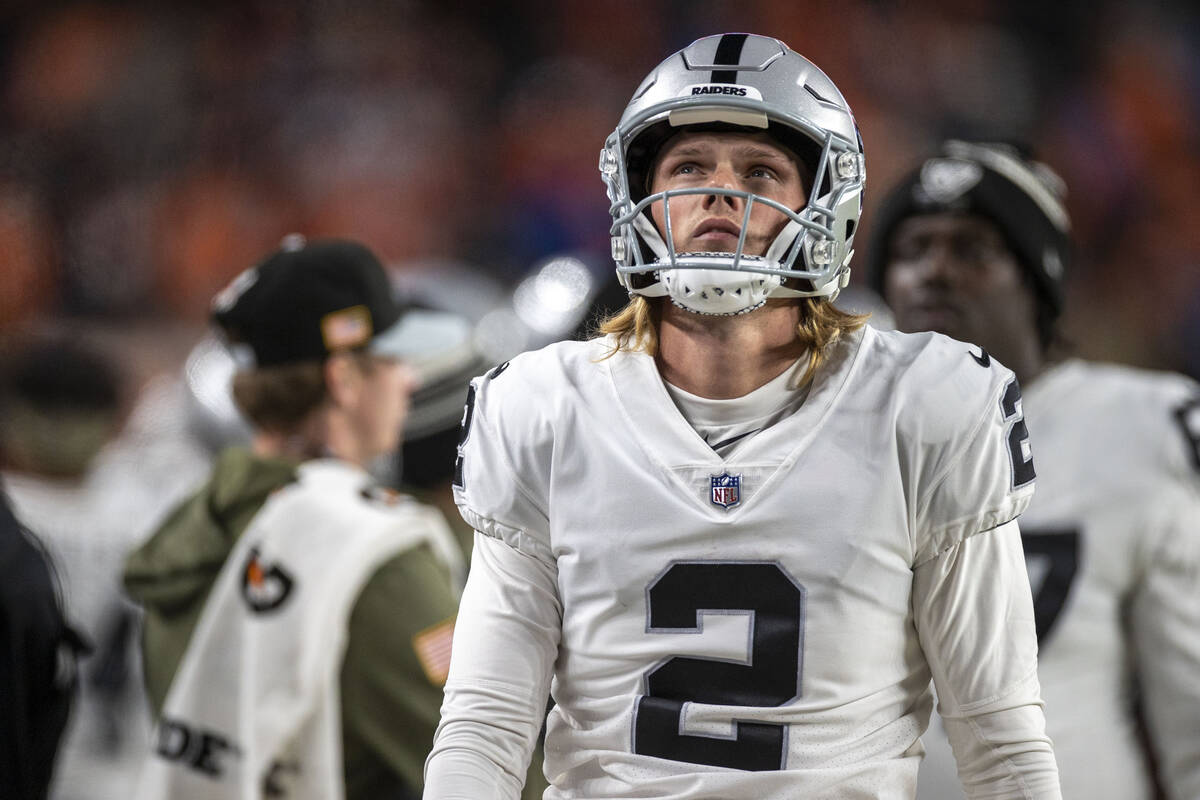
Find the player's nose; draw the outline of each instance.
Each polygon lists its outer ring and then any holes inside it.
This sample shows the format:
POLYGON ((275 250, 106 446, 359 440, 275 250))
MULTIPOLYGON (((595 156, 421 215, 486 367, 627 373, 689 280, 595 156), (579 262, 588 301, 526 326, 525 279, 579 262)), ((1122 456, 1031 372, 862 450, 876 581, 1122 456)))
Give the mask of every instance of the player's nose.
MULTIPOLYGON (((708 184, 710 187, 731 190, 739 188, 737 175, 731 163, 725 162, 719 162, 713 170, 709 178, 708 184)), ((724 205, 734 209, 738 208, 741 201, 739 197, 731 195, 714 193, 706 195, 704 199, 704 208, 709 209, 715 206, 724 205)))
POLYGON ((934 240, 929 243, 921 252, 916 262, 920 279, 924 282, 942 285, 951 285, 957 281, 961 268, 949 242, 934 240))

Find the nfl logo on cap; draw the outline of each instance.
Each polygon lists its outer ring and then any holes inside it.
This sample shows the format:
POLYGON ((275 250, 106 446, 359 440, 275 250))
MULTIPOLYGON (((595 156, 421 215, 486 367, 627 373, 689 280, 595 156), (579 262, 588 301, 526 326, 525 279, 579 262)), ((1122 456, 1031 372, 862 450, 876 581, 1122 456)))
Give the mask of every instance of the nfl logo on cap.
POLYGON ((741 475, 731 475, 727 471, 719 475, 711 475, 711 488, 710 499, 713 504, 728 509, 740 503, 740 483, 741 475))

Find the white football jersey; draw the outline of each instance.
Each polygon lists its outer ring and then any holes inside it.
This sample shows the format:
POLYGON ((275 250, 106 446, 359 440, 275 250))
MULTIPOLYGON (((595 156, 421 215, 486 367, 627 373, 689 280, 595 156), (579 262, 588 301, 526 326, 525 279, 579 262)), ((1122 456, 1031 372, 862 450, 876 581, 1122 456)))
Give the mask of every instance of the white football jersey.
MULTIPOLYGON (((1005 740, 988 743, 1002 770, 1029 764, 1028 785, 1053 787, 1020 797, 1057 797, 1057 782, 1038 707, 1031 600, 1013 520, 1030 500, 1034 479, 1014 378, 1003 366, 979 362, 968 346, 936 334, 906 335, 863 328, 836 345, 801 407, 721 459, 694 431, 672 403, 650 355, 610 352, 607 340, 562 343, 513 359, 472 384, 454 494, 465 519, 481 532, 457 630, 442 723, 428 768, 426 798, 452 796, 439 788, 440 776, 463 771, 463 752, 484 748, 509 782, 521 774, 529 746, 509 740, 537 733, 551 667, 553 700, 546 735, 547 798, 912 798, 930 704, 930 672, 967 719, 1011 711, 1005 740)), ((510 796, 480 779, 476 796, 510 796)))
MULTIPOLYGON (((1065 797, 1095 800, 1142 800, 1154 796, 1134 714, 1135 685, 1140 687, 1144 717, 1169 799, 1200 799, 1200 387, 1183 377, 1071 360, 1048 369, 1026 388, 1026 412, 1038 466, 1038 494, 1021 521, 1038 625, 1040 674, 1048 731, 1054 743, 1065 797)), ((928 800, 961 797, 953 761, 934 724, 928 744, 930 754, 921 771, 921 798, 928 800)))

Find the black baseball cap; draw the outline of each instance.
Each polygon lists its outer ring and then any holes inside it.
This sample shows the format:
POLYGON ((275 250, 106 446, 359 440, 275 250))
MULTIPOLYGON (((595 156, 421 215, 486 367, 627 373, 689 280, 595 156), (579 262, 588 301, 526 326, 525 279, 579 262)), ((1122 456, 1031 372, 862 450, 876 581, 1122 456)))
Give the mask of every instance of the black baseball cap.
POLYGON ((333 239, 308 241, 294 233, 285 238, 279 249, 237 277, 213 299, 212 316, 233 346, 249 349, 254 367, 267 367, 297 362, 322 360, 332 353, 360 349, 401 358, 409 357, 412 343, 403 321, 406 310, 394 297, 389 278, 378 258, 365 245, 347 240, 333 239))

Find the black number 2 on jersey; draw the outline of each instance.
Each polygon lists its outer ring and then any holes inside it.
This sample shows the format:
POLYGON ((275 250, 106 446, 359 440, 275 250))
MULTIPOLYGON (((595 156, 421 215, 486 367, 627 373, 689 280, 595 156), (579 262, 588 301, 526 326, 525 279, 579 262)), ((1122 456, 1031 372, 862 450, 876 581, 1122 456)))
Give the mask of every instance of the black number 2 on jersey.
POLYGON ((704 614, 745 614, 750 620, 750 650, 748 663, 679 656, 668 659, 645 675, 646 694, 639 698, 635 712, 633 751, 639 754, 678 761, 747 770, 779 770, 786 766, 787 725, 731 720, 731 736, 686 734, 683 716, 689 703, 758 707, 779 707, 800 696, 805 602, 805 589, 774 562, 696 562, 674 563, 648 587, 648 634, 701 633, 704 614))
POLYGON ((1012 488, 1019 488, 1033 481, 1036 475, 1032 458, 1029 452, 1029 432, 1020 409, 1021 395, 1018 383, 1015 378, 1007 384, 1001 403, 1004 418, 1009 424, 1007 440, 1012 469, 1012 488))
POLYGON ((476 388, 473 383, 469 386, 465 404, 464 411, 461 423, 454 468, 453 485, 461 489, 465 488, 464 475, 464 459, 463 450, 469 436, 473 416, 476 393, 476 388))
MULTIPOLYGON (((464 448, 469 436, 473 417, 476 398, 476 386, 473 381, 469 386, 460 427, 454 470, 453 485, 461 489, 465 488, 464 475, 464 448)), ((505 361, 494 368, 488 373, 487 378, 493 380, 506 370, 511 362, 505 361)))
POLYGON ((1200 398, 1195 398, 1174 409, 1174 416, 1184 436, 1193 465, 1196 469, 1200 471, 1200 398))

